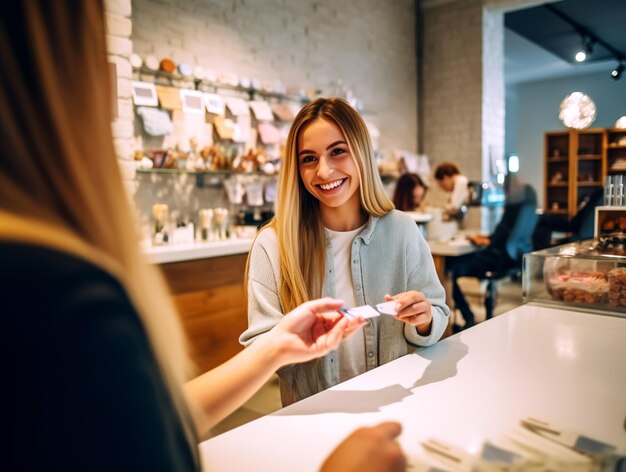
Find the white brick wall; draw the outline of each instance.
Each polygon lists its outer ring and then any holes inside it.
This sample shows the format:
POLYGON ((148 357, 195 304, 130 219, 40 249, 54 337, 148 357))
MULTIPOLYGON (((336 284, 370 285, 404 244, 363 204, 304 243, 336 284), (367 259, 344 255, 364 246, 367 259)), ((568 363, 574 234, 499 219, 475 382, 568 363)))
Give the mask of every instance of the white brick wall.
POLYGON ((424 72, 424 150, 434 164, 446 161, 455 162, 470 179, 481 179, 482 144, 481 139, 482 95, 482 5, 474 0, 462 0, 424 10, 424 72))
POLYGON ((105 0, 105 11, 109 14, 113 14, 118 15, 129 18, 131 15, 131 0, 105 0))
POLYGON ((105 0, 105 15, 109 61, 116 64, 117 82, 117 114, 112 124, 112 130, 116 152, 120 165, 122 176, 128 187, 134 187, 133 182, 135 175, 133 156, 133 114, 130 83, 132 76, 132 69, 129 62, 129 58, 132 52, 132 42, 130 36, 132 32, 131 11, 131 0, 105 0))
MULTIPOLYGON (((504 115, 505 111, 503 66, 504 44, 503 15, 505 11, 533 6, 543 2, 536 0, 423 0, 422 5, 424 22, 424 68, 423 72, 424 82, 424 151, 435 165, 440 162, 451 161, 458 164, 462 172, 472 180, 480 180, 488 178, 491 172, 491 157, 504 157, 504 115)), ((442 201, 444 195, 436 187, 430 196, 435 203, 442 201)), ((468 227, 479 227, 478 215, 475 211, 467 223, 468 227)))
POLYGON ((470 179, 483 179, 489 176, 490 156, 504 156, 504 133, 503 20, 504 12, 538 5, 545 2, 541 0, 423 0, 421 4, 424 9, 424 150, 434 164, 445 161, 455 161, 470 179))
POLYGON ((129 38, 132 32, 132 24, 130 18, 114 13, 106 13, 106 30, 107 34, 120 37, 129 38))
POLYGON ((504 93, 504 19, 502 11, 491 11, 483 10, 483 54, 482 113, 482 178, 489 178, 494 172, 491 163, 492 159, 504 157, 505 106, 504 93))
POLYGON ((217 71, 226 71, 266 81, 280 80, 293 89, 321 89, 327 96, 333 93, 333 83, 340 80, 364 101, 366 118, 378 126, 381 132, 381 149, 387 153, 396 148, 417 151, 416 114, 415 4, 413 0, 397 0, 389 3, 372 0, 326 0, 304 1, 269 0, 134 0, 133 5, 133 49, 140 55, 155 54, 158 58, 169 57, 177 62, 189 61, 217 71))

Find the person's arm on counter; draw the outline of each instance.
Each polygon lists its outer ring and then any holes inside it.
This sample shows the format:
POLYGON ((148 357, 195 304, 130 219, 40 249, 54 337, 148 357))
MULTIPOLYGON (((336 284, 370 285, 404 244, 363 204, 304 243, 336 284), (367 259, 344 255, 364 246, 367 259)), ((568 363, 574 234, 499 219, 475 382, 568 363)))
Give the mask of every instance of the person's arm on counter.
POLYGON ((267 381, 276 370, 285 365, 307 361, 324 355, 336 348, 344 337, 348 336, 362 325, 362 320, 349 320, 336 312, 342 305, 343 301, 326 298, 305 303, 283 317, 275 327, 260 337, 249 347, 221 365, 189 382, 186 388, 194 404, 201 408, 202 420, 198 427, 201 433, 226 417, 247 400, 267 381))

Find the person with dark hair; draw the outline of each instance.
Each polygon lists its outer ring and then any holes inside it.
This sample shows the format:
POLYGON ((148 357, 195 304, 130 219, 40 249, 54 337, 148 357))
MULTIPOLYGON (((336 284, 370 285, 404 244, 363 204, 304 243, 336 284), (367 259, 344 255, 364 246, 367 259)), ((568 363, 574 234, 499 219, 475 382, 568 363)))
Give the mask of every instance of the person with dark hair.
POLYGON ((401 175, 396 184, 393 197, 393 202, 396 209, 403 211, 410 211, 424 208, 424 199, 427 192, 428 188, 419 175, 414 173, 406 173, 401 175))
MULTIPOLYGON (((537 199, 535 190, 529 184, 522 184, 516 174, 508 174, 505 181, 505 191, 506 201, 503 214, 493 233, 489 236, 468 236, 469 242, 482 249, 473 253, 451 259, 448 269, 452 274, 452 292, 455 308, 459 310, 465 321, 464 329, 473 326, 475 322, 474 315, 458 283, 459 277, 474 277, 483 278, 487 272, 501 272, 521 264, 521 259, 524 253, 532 251, 531 235, 536 223, 536 215, 537 199)), ((456 324, 452 329, 459 331, 460 327, 456 324)))
POLYGON ((461 174, 457 166, 453 163, 445 162, 437 166, 434 173, 434 177, 442 190, 448 194, 448 198, 444 208, 445 212, 451 217, 459 218, 463 205, 466 204, 469 197, 469 183, 468 178, 461 174))

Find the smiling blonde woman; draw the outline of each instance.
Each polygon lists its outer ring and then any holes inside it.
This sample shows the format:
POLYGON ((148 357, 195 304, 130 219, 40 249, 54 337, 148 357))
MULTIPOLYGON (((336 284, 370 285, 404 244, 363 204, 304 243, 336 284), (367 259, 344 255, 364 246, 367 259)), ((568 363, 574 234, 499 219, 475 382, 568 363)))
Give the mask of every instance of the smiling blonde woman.
POLYGON ((285 158, 281 169, 275 218, 257 235, 248 260, 247 279, 249 326, 239 340, 247 347, 279 321, 285 313, 304 301, 326 295, 344 299, 346 308, 395 300, 397 315, 378 317, 370 320, 336 350, 316 361, 284 367, 278 371, 283 405, 290 404, 406 354, 416 346, 429 346, 440 338, 448 322, 449 310, 445 303, 444 290, 437 277, 430 251, 413 220, 395 209, 385 192, 375 165, 367 127, 358 113, 344 100, 337 98, 320 98, 304 107, 296 117, 288 135, 285 158))

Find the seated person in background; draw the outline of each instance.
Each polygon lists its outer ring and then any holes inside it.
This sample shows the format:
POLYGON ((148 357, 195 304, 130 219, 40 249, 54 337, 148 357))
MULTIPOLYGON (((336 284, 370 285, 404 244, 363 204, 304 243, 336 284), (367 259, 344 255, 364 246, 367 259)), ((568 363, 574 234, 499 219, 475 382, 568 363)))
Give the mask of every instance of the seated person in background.
POLYGON ((535 250, 543 249, 554 245, 552 239, 552 234, 554 231, 561 232, 572 233, 570 237, 559 240, 556 244, 560 244, 592 238, 594 235, 594 223, 595 207, 603 204, 603 189, 599 188, 589 195, 585 196, 582 200, 578 208, 576 215, 570 218, 565 216, 546 213, 540 216, 532 236, 533 248, 535 250))
POLYGON ((424 203, 424 199, 427 192, 428 188, 418 174, 411 173, 408 173, 401 175, 396 184, 393 198, 393 202, 397 210, 406 211, 412 211, 416 210, 420 211, 424 211, 425 207, 424 203))
MULTIPOLYGON (((505 189, 506 201, 502 217, 491 236, 467 236, 471 243, 483 249, 473 253, 451 259, 447 269, 452 273, 452 284, 453 298, 456 307, 461 313, 465 321, 464 329, 474 325, 474 315, 459 286, 457 279, 464 276, 483 278, 487 271, 500 272, 517 266, 521 261, 521 255, 532 250, 531 237, 535 221, 534 211, 537 203, 536 193, 532 187, 520 182, 516 174, 508 174, 505 183, 505 189), (517 235, 513 241, 510 240, 511 233, 518 223, 518 218, 527 218, 527 213, 523 212, 523 208, 531 206, 528 224, 521 226, 523 232, 517 235)), ((455 330, 459 331, 458 325, 455 330)))
POLYGON ((463 218, 462 208, 469 198, 469 190, 468 186, 469 182, 466 176, 461 174, 457 166, 452 163, 442 163, 437 166, 434 173, 434 176, 442 190, 448 194, 448 198, 444 209, 450 218, 461 219, 463 218))

